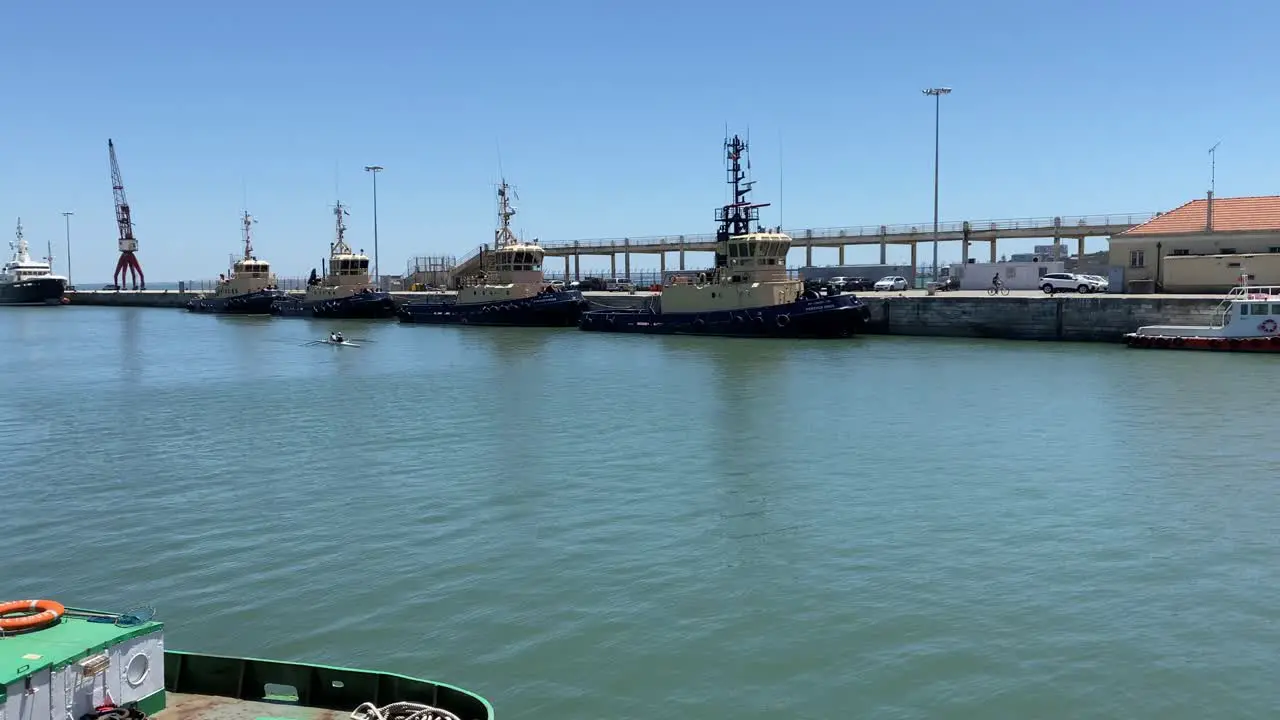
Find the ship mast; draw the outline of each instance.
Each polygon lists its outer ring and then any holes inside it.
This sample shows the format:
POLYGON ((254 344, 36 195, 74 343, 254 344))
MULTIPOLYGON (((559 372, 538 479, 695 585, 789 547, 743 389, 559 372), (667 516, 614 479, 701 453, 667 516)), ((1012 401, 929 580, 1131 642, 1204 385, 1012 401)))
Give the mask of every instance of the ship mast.
POLYGON ((510 196, 514 191, 503 178, 497 192, 498 202, 499 227, 495 232, 495 249, 499 249, 508 245, 518 244, 518 240, 510 228, 510 221, 517 209, 510 205, 510 196))
MULTIPOLYGON (((350 248, 345 242, 345 225, 343 217, 349 214, 341 202, 337 201, 334 207, 335 223, 335 240, 331 245, 331 258, 336 255, 341 254, 353 254, 350 248)), ((330 272, 334 271, 331 267, 330 272)))
POLYGON ((254 260, 251 236, 251 228, 253 223, 258 222, 246 211, 243 212, 242 225, 242 231, 244 247, 244 260, 254 260))
POLYGON ((20 262, 26 262, 28 258, 28 249, 23 232, 23 227, 20 216, 17 221, 15 240, 10 243, 15 252, 16 259, 20 262))
POLYGON ((746 198, 752 188, 754 181, 747 180, 743 165, 743 160, 749 152, 748 144, 735 134, 731 139, 725 141, 727 180, 733 191, 733 201, 716 210, 716 220, 720 223, 716 237, 715 266, 720 269, 728 266, 728 253, 727 242, 730 237, 754 232, 752 225, 759 222, 759 208, 767 207, 770 203, 751 203, 746 198))

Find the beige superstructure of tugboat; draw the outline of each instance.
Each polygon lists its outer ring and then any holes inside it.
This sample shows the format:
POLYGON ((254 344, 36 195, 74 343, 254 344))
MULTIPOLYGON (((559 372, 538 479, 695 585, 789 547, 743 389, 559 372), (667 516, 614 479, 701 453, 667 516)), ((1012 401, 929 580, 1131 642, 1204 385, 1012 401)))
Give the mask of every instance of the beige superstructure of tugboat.
POLYGON ((404 323, 527 326, 572 326, 577 324, 586 302, 579 290, 559 290, 547 283, 542 267, 545 251, 536 241, 526 242, 517 237, 510 227, 510 222, 516 211, 510 204, 510 186, 503 180, 498 189, 498 222, 493 249, 480 249, 480 270, 474 274, 459 278, 456 299, 407 303, 400 308, 398 316, 404 323))
POLYGON ((304 296, 300 298, 290 297, 278 300, 272 305, 272 313, 277 315, 340 319, 377 319, 394 317, 396 310, 396 303, 390 294, 376 288, 369 273, 370 258, 362 252, 354 253, 345 239, 344 216, 350 214, 339 201, 335 206, 335 240, 331 243, 327 269, 323 277, 319 277, 313 268, 304 296))
POLYGON ((779 230, 759 229, 759 210, 769 203, 751 203, 746 199, 754 182, 746 179, 743 162, 748 146, 738 135, 725 142, 728 178, 734 200, 716 211, 717 222, 715 268, 693 275, 670 275, 660 295, 643 308, 596 310, 582 314, 581 328, 587 331, 763 337, 802 337, 823 338, 851 336, 868 320, 869 309, 853 295, 819 296, 816 292, 806 290, 802 280, 790 278, 785 264, 792 238, 779 230))
POLYGON ((189 311, 203 313, 232 314, 269 314, 275 301, 287 295, 277 287, 277 281, 269 262, 256 257, 253 250, 251 233, 252 225, 255 221, 247 211, 242 216, 242 229, 244 248, 243 256, 233 262, 228 274, 220 274, 218 283, 213 294, 194 298, 186 305, 189 311))

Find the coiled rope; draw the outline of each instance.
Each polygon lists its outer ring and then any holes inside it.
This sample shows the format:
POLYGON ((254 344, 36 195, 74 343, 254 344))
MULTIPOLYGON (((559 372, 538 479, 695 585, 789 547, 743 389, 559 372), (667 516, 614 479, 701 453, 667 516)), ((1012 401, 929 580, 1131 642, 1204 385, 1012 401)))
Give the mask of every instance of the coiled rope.
POLYGON ((351 715, 352 720, 461 720, 458 716, 449 711, 418 703, 408 702, 398 702, 379 708, 369 702, 360 705, 351 715))

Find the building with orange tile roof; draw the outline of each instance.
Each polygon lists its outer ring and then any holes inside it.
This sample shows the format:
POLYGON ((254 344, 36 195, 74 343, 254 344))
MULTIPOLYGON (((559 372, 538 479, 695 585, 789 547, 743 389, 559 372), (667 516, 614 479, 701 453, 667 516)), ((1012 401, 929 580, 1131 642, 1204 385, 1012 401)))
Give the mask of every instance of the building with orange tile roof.
POLYGON ((1124 289, 1133 292, 1160 290, 1168 292, 1222 292, 1239 283, 1244 274, 1252 284, 1280 285, 1280 196, 1217 198, 1210 191, 1204 199, 1194 200, 1112 237, 1110 243, 1110 264, 1125 268, 1124 289))

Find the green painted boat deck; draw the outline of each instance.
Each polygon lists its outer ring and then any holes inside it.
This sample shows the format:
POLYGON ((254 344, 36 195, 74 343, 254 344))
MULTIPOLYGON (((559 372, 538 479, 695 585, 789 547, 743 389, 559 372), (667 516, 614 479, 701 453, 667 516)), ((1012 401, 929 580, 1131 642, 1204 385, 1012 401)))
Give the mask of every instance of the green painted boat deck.
POLYGON ((64 616, 58 624, 44 629, 18 634, 0 636, 0 692, 7 685, 48 667, 64 666, 102 651, 112 645, 162 628, 162 623, 153 621, 126 627, 105 623, 90 622, 85 618, 64 616))

